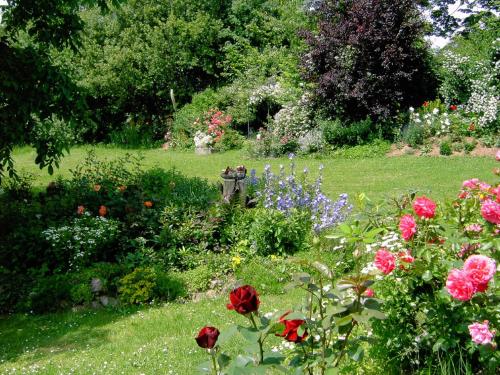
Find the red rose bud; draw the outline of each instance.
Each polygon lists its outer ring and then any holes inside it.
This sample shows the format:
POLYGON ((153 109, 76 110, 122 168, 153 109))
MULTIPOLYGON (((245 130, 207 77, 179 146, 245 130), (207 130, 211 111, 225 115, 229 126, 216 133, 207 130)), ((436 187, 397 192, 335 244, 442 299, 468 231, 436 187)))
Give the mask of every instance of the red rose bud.
POLYGON ((289 311, 280 317, 279 321, 285 325, 285 329, 281 334, 277 333, 276 336, 283 337, 289 342, 300 343, 306 339, 308 335, 307 330, 304 330, 304 333, 301 335, 298 334, 298 330, 305 322, 304 320, 296 319, 292 320, 288 320, 284 318, 291 312, 289 311))
POLYGON ((218 337, 220 333, 218 329, 214 327, 206 326, 202 328, 195 339, 198 345, 202 348, 208 349, 212 349, 215 345, 217 341, 218 337))
POLYGON ((457 106, 455 105, 450 105, 449 109, 452 111, 456 111, 457 110, 457 106))
POLYGON ((257 291, 253 287, 249 285, 245 285, 231 291, 230 296, 230 303, 226 305, 229 310, 235 310, 237 313, 245 315, 246 314, 257 311, 259 306, 260 302, 257 291))

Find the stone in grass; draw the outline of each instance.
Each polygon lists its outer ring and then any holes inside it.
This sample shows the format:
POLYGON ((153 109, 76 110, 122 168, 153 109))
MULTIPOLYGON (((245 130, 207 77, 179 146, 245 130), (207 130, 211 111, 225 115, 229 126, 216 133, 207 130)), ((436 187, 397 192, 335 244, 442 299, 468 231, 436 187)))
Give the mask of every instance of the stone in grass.
POLYGON ((109 306, 114 307, 118 305, 118 300, 115 298, 103 295, 105 296, 99 296, 99 302, 105 307, 109 306))
POLYGON ((103 289, 103 285, 102 281, 98 278, 92 278, 91 283, 91 289, 92 293, 98 293, 102 291, 103 289))

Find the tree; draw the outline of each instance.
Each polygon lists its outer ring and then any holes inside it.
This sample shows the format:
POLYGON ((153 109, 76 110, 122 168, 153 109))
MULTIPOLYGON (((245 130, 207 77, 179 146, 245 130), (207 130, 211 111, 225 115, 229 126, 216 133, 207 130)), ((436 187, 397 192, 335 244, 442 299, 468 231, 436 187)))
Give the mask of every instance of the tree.
MULTIPOLYGON (((64 68, 56 64, 51 57, 50 49, 61 49, 66 47, 77 48, 83 24, 78 14, 80 7, 94 2, 90 0, 42 0, 38 1, 26 0, 8 0, 0 27, 0 181, 6 171, 12 176, 16 176, 12 154, 14 144, 30 144, 35 147, 37 154, 36 162, 41 168, 48 167, 49 174, 53 172, 53 165, 58 166, 60 158, 69 145, 71 139, 69 127, 83 117, 85 105, 81 93, 64 68)), ((106 0, 98 0, 99 4, 105 8, 106 0)))
POLYGON ((322 3, 316 12, 318 19, 318 33, 304 32, 305 38, 310 48, 303 60, 306 78, 316 84, 316 94, 331 116, 341 116, 353 121, 358 121, 368 116, 373 120, 386 119, 396 114, 400 108, 419 105, 434 94, 435 80, 430 68, 430 58, 423 36, 424 25, 415 2, 410 0, 383 1, 379 0, 330 0, 322 3))
POLYGON ((485 17, 490 17, 495 14, 498 14, 500 7, 500 2, 497 0, 424 0, 421 4, 430 8, 430 13, 433 23, 433 33, 442 36, 450 36, 456 33, 468 32, 473 27, 481 21, 485 17))

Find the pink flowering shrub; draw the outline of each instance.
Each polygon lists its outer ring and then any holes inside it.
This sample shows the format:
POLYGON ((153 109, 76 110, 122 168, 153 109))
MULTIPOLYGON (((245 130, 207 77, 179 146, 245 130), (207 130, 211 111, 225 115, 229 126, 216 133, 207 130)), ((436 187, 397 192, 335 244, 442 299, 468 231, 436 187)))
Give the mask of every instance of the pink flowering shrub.
POLYGON ((391 233, 376 244, 371 244, 373 265, 381 280, 373 288, 376 295, 384 300, 384 310, 388 319, 373 323, 374 335, 385 345, 371 347, 371 357, 385 364, 398 357, 395 373, 415 373, 431 362, 438 362, 445 356, 455 363, 463 363, 463 368, 457 369, 458 373, 476 373, 493 374, 500 365, 500 354, 496 348, 495 328, 499 327, 498 303, 499 288, 496 279, 500 245, 500 202, 498 198, 500 187, 499 182, 492 183, 473 178, 463 182, 457 199, 450 202, 435 202, 426 197, 404 196, 394 201, 394 207, 367 213, 369 221, 391 233), (425 358, 425 364, 418 358, 425 358))

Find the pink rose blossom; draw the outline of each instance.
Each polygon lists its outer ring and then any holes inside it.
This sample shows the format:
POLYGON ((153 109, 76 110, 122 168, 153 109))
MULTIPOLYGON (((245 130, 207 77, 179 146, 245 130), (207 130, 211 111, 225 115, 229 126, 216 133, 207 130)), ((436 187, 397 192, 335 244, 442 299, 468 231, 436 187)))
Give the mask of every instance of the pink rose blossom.
POLYGON ((446 283, 446 287, 448 291, 452 297, 461 301, 467 301, 471 299, 474 294, 475 290, 474 285, 467 275, 467 273, 462 270, 456 269, 452 269, 449 274, 446 283))
POLYGON ((416 198, 413 204, 413 208, 416 214, 421 218, 433 218, 435 214, 436 207, 436 203, 428 198, 424 196, 416 198))
POLYGON ((473 342, 481 345, 490 344, 496 332, 489 330, 489 323, 486 319, 482 324, 477 322, 472 324, 468 326, 469 332, 471 336, 473 342))
POLYGON ((366 290, 364 294, 364 296, 369 297, 369 298, 374 297, 375 294, 373 290, 369 288, 367 289, 366 290))
POLYGON ((386 275, 391 273, 395 268, 395 259, 394 255, 390 252, 383 248, 379 249, 381 250, 378 250, 375 256, 374 265, 381 271, 386 275))
POLYGON ((474 223, 476 224, 471 224, 466 226, 465 229, 466 232, 471 232, 480 233, 482 230, 482 226, 480 224, 474 223))
POLYGON ((500 224, 500 203, 498 203, 490 199, 486 199, 482 204, 481 209, 481 213, 484 219, 494 224, 500 224))
POLYGON ((462 185, 464 188, 475 189, 477 188, 479 183, 480 183, 479 179, 475 178, 472 179, 464 181, 462 185))
POLYGON ((499 149, 496 153, 495 159, 498 161, 500 161, 500 151, 499 149))
POLYGON ((414 219, 411 215, 407 214, 403 216, 402 216, 400 220, 399 228, 401 232, 402 236, 405 241, 408 241, 413 237, 417 230, 416 224, 414 219))
POLYGON ((496 265, 494 260, 486 256, 482 255, 472 255, 466 259, 463 267, 463 271, 467 274, 468 277, 472 282, 476 291, 485 291, 487 287, 488 282, 492 279, 496 271, 496 265))

